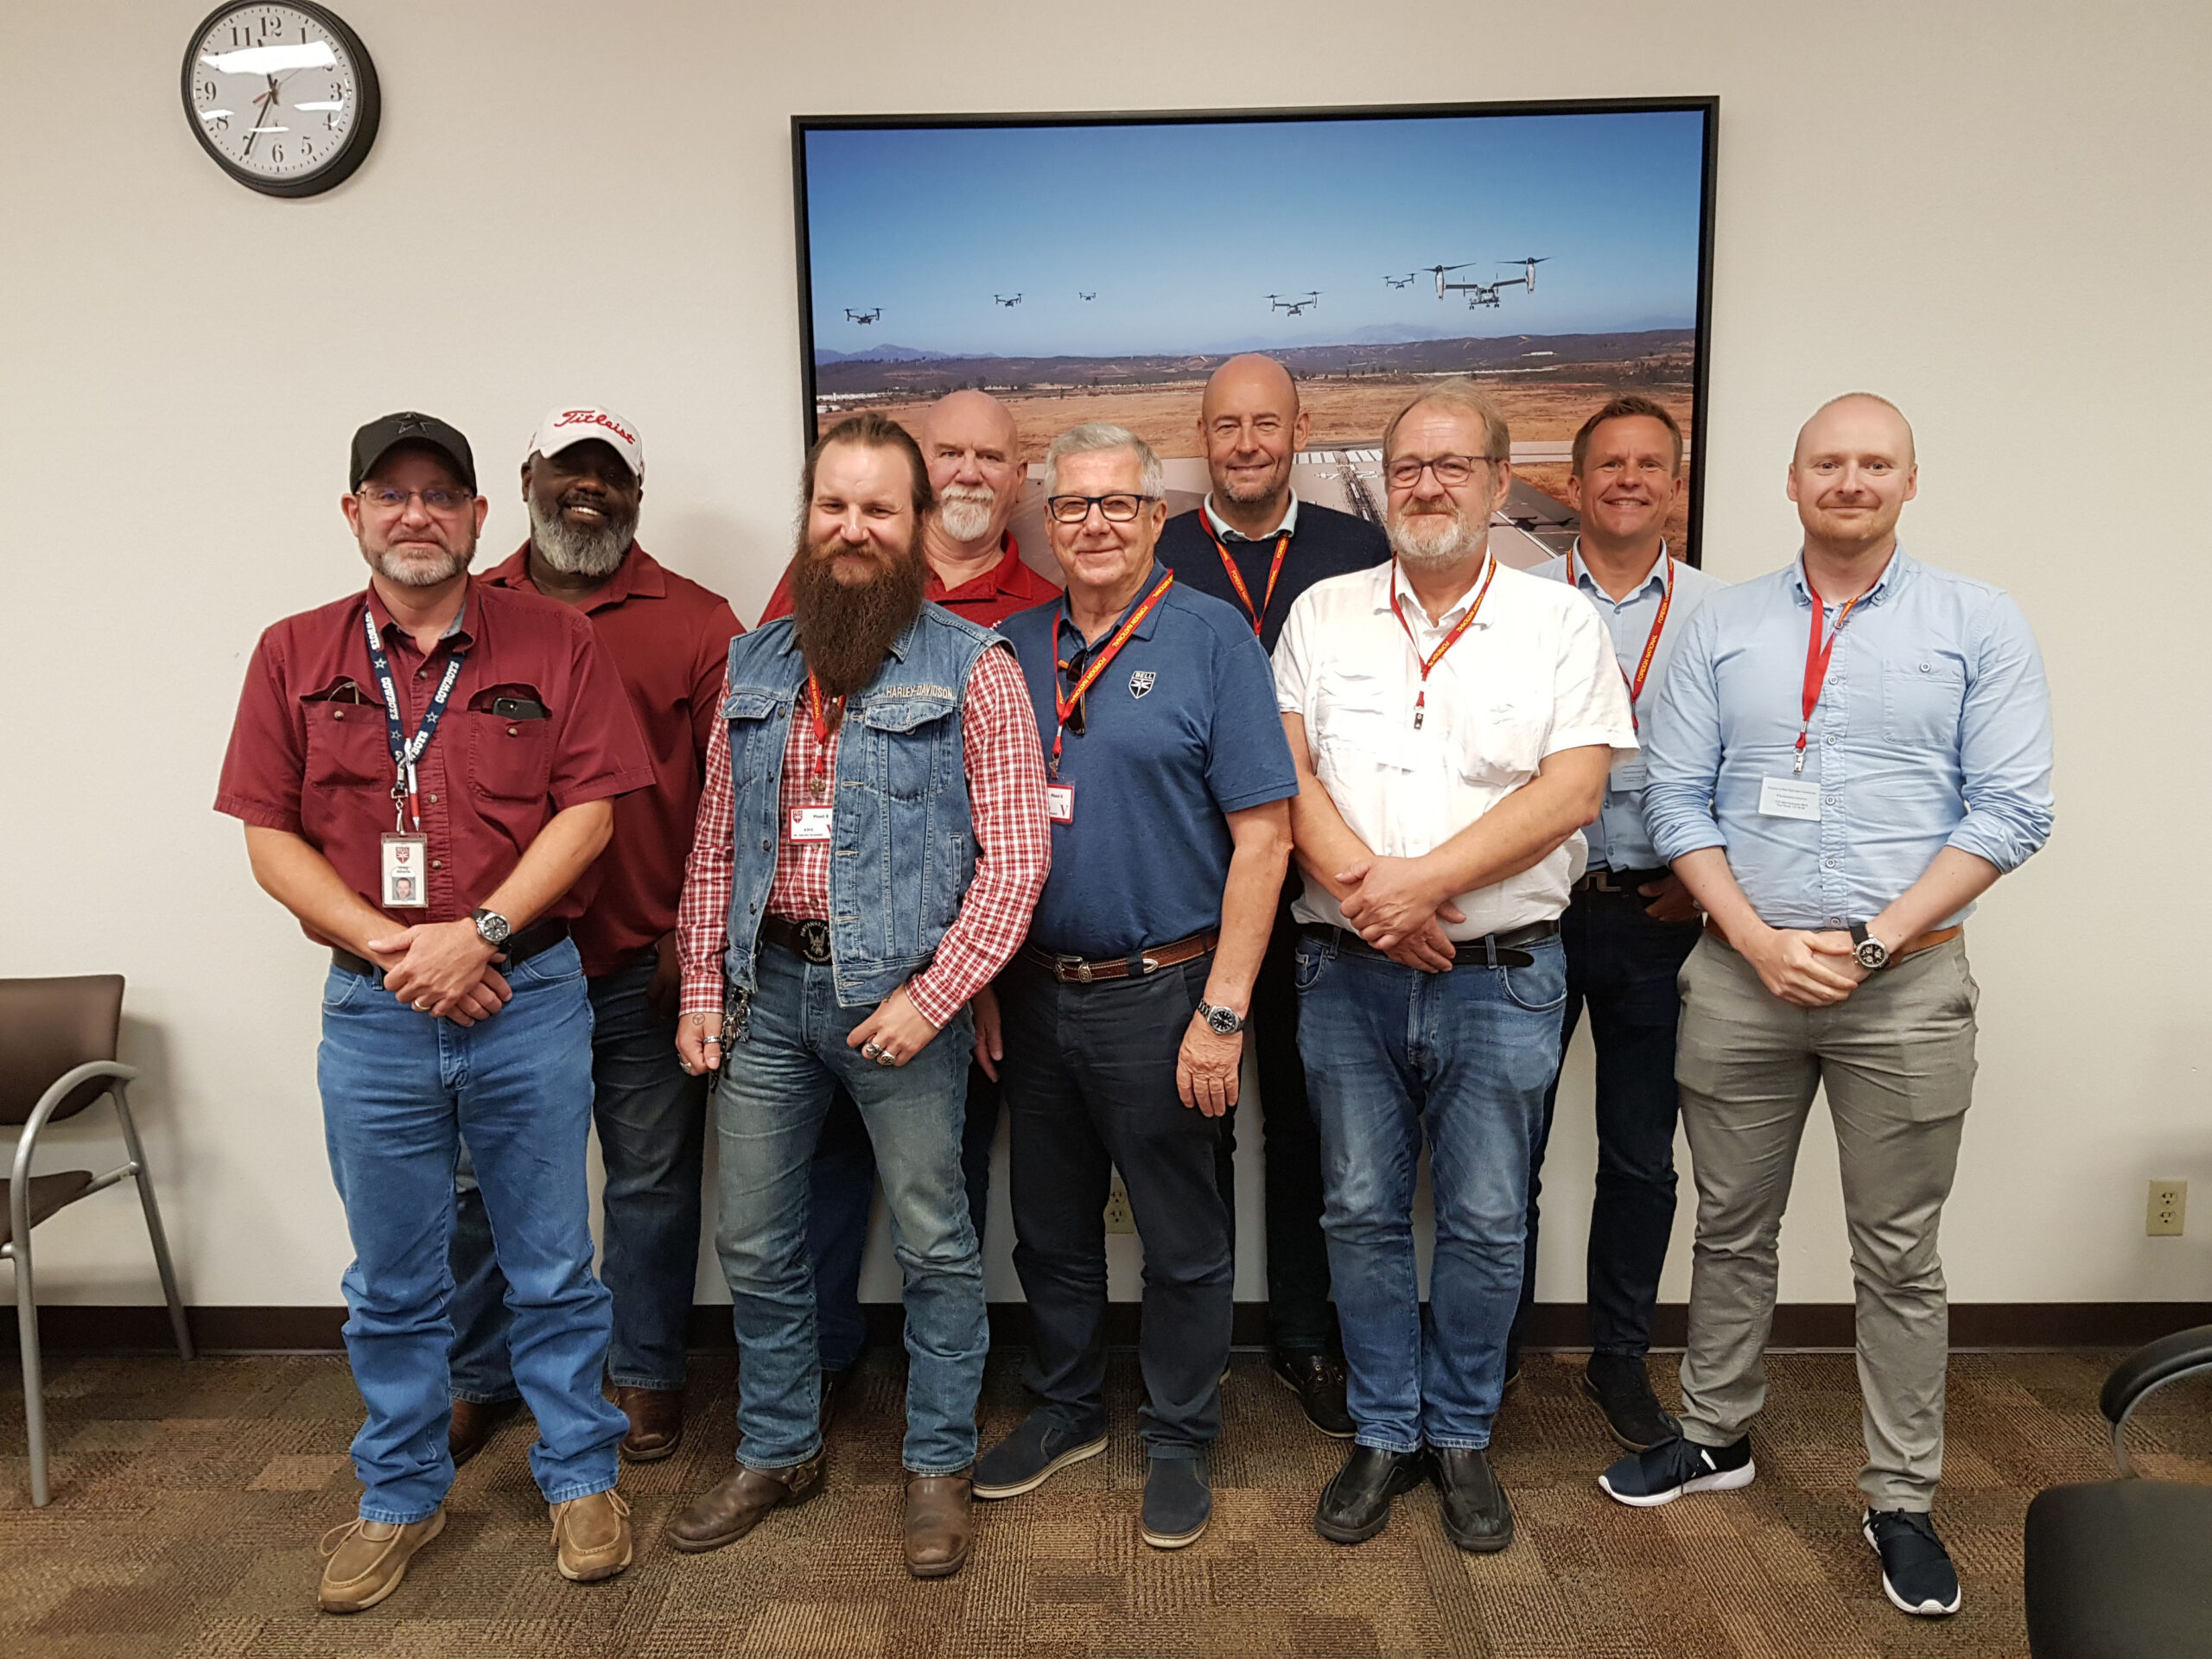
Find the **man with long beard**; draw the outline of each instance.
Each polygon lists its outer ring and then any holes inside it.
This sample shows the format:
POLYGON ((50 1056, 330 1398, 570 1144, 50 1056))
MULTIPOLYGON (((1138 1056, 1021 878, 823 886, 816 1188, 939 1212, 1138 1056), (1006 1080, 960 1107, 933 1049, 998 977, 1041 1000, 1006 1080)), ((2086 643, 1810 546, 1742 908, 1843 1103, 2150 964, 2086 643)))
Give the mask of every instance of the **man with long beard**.
POLYGON ((486 513, 466 439, 445 423, 410 411, 368 423, 355 435, 346 516, 372 574, 367 590, 270 626, 250 664, 215 805, 243 821, 254 877, 329 952, 318 1069, 328 1152, 355 1255, 344 1277, 347 1354, 366 1414, 352 1450, 363 1489, 357 1517, 327 1540, 319 1603, 327 1612, 359 1612, 397 1589, 412 1554, 439 1535, 454 1471, 447 1444, 449 1248, 458 1146, 473 1153, 512 1306, 515 1378, 538 1425, 531 1469, 551 1510, 557 1570, 570 1580, 607 1578, 632 1558, 627 1507, 615 1491, 623 1415, 600 1394, 611 1326, 608 1294, 593 1274, 586 1169, 592 1014, 570 925, 583 908, 573 887, 609 839, 615 797, 652 785, 654 776, 620 683, 584 619, 543 598, 471 581, 468 572, 486 513))
MULTIPOLYGON (((950 393, 928 408, 919 435, 936 504, 922 524, 925 599, 979 626, 995 628, 1013 614, 1058 597, 1059 588, 1025 563, 1007 526, 1027 479, 1014 418, 1005 404, 979 390, 965 389, 950 393)), ((851 1097, 840 1087, 823 1126, 814 1165, 809 1236, 815 1269, 823 1370, 823 1422, 826 1434, 844 1380, 862 1351, 867 1332, 858 1288, 876 1180, 876 1166, 867 1132, 851 1097)), ((969 1065, 963 1150, 963 1181, 979 1240, 985 1230, 992 1149, 1001 1114, 997 1060, 986 1048, 969 1065)), ((791 572, 785 572, 763 613, 763 622, 791 613, 791 572)))
POLYGON ((1050 861, 1043 763, 1022 679, 1002 639, 925 600, 921 529, 933 502, 926 466, 911 435, 877 414, 842 420, 809 452, 802 486, 802 533, 791 572, 794 612, 734 641, 677 924, 683 1003, 677 1048, 688 1067, 721 1072, 713 1100, 720 1150, 718 1250, 730 1290, 743 1376, 735 1469, 670 1524, 675 1548, 707 1551, 741 1539, 776 1506, 811 1497, 823 1482, 815 1294, 805 1238, 810 1161, 834 1086, 855 1101, 882 1172, 905 1286, 907 1395, 905 1561, 918 1578, 955 1573, 968 1554, 975 1414, 988 1341, 980 1253, 963 1185, 960 1154, 973 1020, 967 1006, 1020 945, 1050 861))
POLYGON ((1319 1498, 1314 1525, 1332 1542, 1358 1543, 1384 1529, 1394 1497, 1433 1475, 1446 1535, 1463 1550, 1495 1552, 1511 1542, 1512 1511, 1484 1457, 1504 1380, 1505 1344, 1518 1300, 1529 1159, 1555 1069, 1567 981, 1558 924, 1615 755, 1637 748, 1629 704, 1604 626, 1588 601, 1565 588, 1502 566, 1488 551, 1489 523, 1510 486, 1508 428, 1493 404, 1468 381, 1446 380, 1402 409, 1382 439, 1392 563, 1318 584, 1294 608, 1274 658, 1280 708, 1301 783, 1292 812, 1297 857, 1308 881, 1295 910, 1304 931, 1295 960, 1301 1050, 1323 1147, 1326 1234, 1347 1360, 1355 1449, 1319 1498), (1411 1212, 1424 1132, 1433 1157, 1435 1238, 1429 1304, 1421 1306, 1411 1212))
MULTIPOLYGON (((655 783, 616 804, 612 840, 587 880, 588 906, 574 925, 593 1013, 594 1116, 605 1169, 603 1277, 614 1301, 607 1373, 629 1426, 619 1450, 632 1463, 668 1457, 682 1438, 686 1326, 697 1270, 705 1081, 685 1074, 673 1050, 678 979, 672 929, 730 639, 741 631, 726 600, 660 565, 634 540, 644 490, 642 441, 634 424, 601 407, 565 404, 547 413, 532 438, 520 474, 531 538, 485 578, 486 585, 545 594, 586 615, 626 690, 652 758, 655 783)), ((508 1344, 511 1324, 484 1198, 464 1150, 451 1259, 455 1282, 449 1447, 456 1465, 474 1455, 518 1399, 508 1344)))

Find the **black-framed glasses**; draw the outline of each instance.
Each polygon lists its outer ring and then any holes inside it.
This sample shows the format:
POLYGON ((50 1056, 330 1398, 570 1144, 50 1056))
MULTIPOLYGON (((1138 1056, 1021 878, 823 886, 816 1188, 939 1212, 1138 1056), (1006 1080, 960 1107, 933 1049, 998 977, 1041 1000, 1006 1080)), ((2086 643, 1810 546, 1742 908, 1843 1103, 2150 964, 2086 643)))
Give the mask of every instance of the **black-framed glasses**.
POLYGON ((1116 493, 1102 495, 1056 495, 1047 498, 1046 507, 1055 522, 1071 525, 1084 523, 1094 505, 1107 521, 1113 523, 1127 523, 1136 519, 1144 505, 1158 498, 1135 493, 1116 493))
POLYGON ((411 500, 418 496, 427 512, 440 515, 455 514, 472 505, 475 497, 472 492, 435 487, 419 491, 404 491, 387 486, 365 487, 356 493, 363 502, 384 513, 404 513, 411 500))
POLYGON ((1390 486, 1402 489, 1415 486, 1424 471, 1432 471, 1440 485, 1452 488, 1468 483, 1478 466, 1496 463, 1502 456, 1449 454, 1424 460, 1408 456, 1391 461, 1384 471, 1390 486))

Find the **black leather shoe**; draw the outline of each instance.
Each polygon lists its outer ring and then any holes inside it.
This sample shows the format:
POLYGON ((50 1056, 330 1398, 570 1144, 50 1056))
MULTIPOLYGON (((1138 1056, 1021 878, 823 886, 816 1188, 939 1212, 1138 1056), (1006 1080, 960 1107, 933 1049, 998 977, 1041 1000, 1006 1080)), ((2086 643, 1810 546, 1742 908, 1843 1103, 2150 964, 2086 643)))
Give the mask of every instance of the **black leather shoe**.
POLYGON ((1337 1439, 1351 1439, 1357 1430, 1346 1403, 1347 1376, 1343 1363, 1325 1351, 1276 1351, 1271 1357, 1271 1370, 1277 1379, 1298 1395, 1306 1420, 1323 1433, 1337 1439))
POLYGON ((1472 1553, 1493 1553, 1505 1549, 1512 1541, 1514 1524, 1510 1504, 1490 1468, 1483 1449, 1435 1448, 1431 1451, 1432 1465, 1441 1497, 1442 1522, 1446 1535, 1459 1548, 1472 1553))
POLYGON ((1640 1452, 1681 1434, 1680 1424, 1660 1407, 1652 1389, 1643 1357, 1592 1353, 1580 1383, 1581 1391, 1599 1408, 1615 1440, 1626 1450, 1640 1452))
POLYGON ((1345 1463, 1321 1492, 1314 1516, 1315 1531, 1329 1541, 1348 1545, 1362 1542, 1381 1533, 1388 1526, 1393 1499, 1418 1487, 1427 1478, 1427 1466, 1421 1452, 1398 1452, 1362 1446, 1355 1447, 1345 1463))

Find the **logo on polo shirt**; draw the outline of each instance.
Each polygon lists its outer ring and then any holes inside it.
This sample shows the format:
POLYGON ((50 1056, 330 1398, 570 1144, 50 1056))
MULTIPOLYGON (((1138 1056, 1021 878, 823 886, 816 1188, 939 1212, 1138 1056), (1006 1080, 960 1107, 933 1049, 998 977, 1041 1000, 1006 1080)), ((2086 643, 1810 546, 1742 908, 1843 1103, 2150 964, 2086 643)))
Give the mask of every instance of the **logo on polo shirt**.
POLYGON ((1141 700, 1153 689, 1156 682, 1155 671, 1145 670, 1134 671, 1128 683, 1132 698, 1141 700))

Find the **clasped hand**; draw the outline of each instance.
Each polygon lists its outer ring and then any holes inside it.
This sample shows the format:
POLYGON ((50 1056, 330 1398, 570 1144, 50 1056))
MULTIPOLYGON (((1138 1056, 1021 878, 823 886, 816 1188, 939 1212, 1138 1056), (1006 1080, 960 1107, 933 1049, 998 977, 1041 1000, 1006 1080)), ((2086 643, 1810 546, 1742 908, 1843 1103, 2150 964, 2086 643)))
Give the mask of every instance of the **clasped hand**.
POLYGON ((1754 967, 1768 990, 1780 999, 1800 1007, 1815 1007, 1835 1005, 1848 998, 1870 972, 1853 957, 1854 943, 1847 931, 1764 929, 1757 938, 1747 939, 1737 948, 1754 967))
POLYGON ((430 1016, 448 1018, 462 1026, 471 1026, 496 1014, 512 997, 509 982, 492 966, 499 952, 479 935, 473 919, 461 918, 451 922, 415 925, 396 933, 365 942, 368 957, 385 970, 385 986, 398 1000, 430 1016))
POLYGON ((1345 918, 1365 942, 1402 964, 1426 972, 1443 972, 1453 967, 1453 948, 1441 925, 1465 921, 1464 914, 1449 902, 1449 894, 1436 894, 1423 860, 1372 855, 1338 873, 1337 880, 1351 888, 1339 901, 1345 918))

